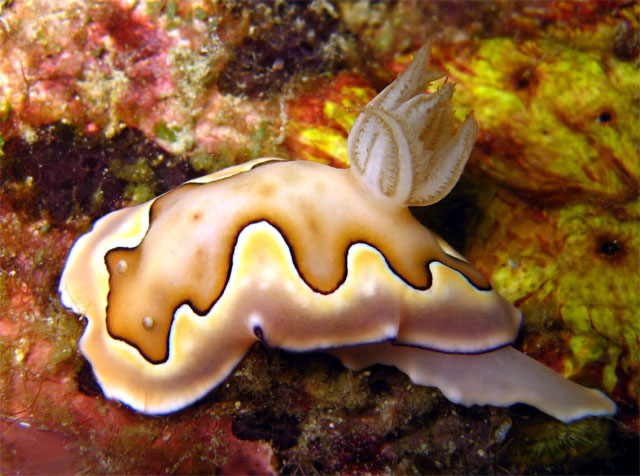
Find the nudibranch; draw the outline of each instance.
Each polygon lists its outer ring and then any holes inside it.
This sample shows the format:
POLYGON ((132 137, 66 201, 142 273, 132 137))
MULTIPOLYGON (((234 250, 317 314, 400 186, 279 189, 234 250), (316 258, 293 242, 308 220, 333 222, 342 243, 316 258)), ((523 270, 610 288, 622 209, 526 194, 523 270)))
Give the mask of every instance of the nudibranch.
POLYGON ((453 403, 506 406, 523 401, 565 422, 588 415, 610 415, 616 407, 602 392, 575 384, 511 347, 521 325, 521 313, 494 290, 486 279, 454 249, 412 217, 408 207, 432 204, 446 195, 457 182, 475 141, 478 126, 470 114, 454 134, 451 85, 447 83, 431 94, 425 94, 428 84, 444 75, 428 68, 429 48, 419 49, 408 69, 364 108, 347 139, 351 169, 337 169, 318 163, 260 158, 189 182, 144 204, 116 211, 100 219, 71 248, 59 287, 63 304, 89 320, 79 345, 105 395, 149 415, 177 411, 200 398, 227 379, 255 342, 290 351, 328 351, 353 370, 379 363, 396 366, 418 384, 438 387, 453 403))

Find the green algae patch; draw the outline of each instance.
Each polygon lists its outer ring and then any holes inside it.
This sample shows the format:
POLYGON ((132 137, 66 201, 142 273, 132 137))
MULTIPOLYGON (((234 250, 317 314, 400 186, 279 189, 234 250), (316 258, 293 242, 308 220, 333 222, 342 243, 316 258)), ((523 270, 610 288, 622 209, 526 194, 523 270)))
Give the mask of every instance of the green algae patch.
POLYGON ((45 316, 36 320, 32 328, 37 337, 50 342, 52 346, 47 356, 47 364, 49 369, 54 373, 66 363, 71 362, 74 368, 79 368, 80 361, 77 347, 77 343, 84 329, 83 319, 76 316, 63 309, 57 301, 53 301, 47 310, 45 316))
POLYGON ((505 459, 519 471, 535 472, 540 471, 555 473, 564 473, 571 469, 580 473, 581 469, 589 473, 589 469, 582 466, 598 460, 610 457, 609 438, 611 427, 611 422, 600 418, 587 418, 568 424, 542 417, 538 417, 528 422, 522 422, 514 427, 513 444, 507 448, 505 459))
POLYGON ((180 128, 176 126, 169 127, 167 123, 162 121, 155 123, 153 127, 153 131, 157 138, 171 143, 177 141, 177 135, 180 131, 180 128))
POLYGON ((628 349, 632 360, 638 362, 640 358, 639 346, 640 326, 639 316, 640 298, 637 291, 640 287, 640 278, 637 272, 640 267, 640 261, 637 251, 640 247, 640 237, 637 232, 639 216, 635 204, 612 211, 585 204, 581 204, 560 210, 555 217, 559 240, 563 243, 558 258, 564 270, 558 277, 558 287, 555 298, 561 303, 560 310, 563 321, 578 332, 590 328, 605 338, 628 349))
POLYGON ((151 160, 142 157, 132 164, 127 164, 117 158, 110 161, 110 167, 118 179, 128 182, 124 194, 125 198, 135 205, 149 200, 155 197, 153 182, 155 178, 155 173, 150 164, 151 160))
POLYGON ((196 172, 203 174, 208 174, 216 172, 232 165, 233 165, 234 161, 233 153, 225 148, 220 148, 223 150, 219 150, 215 153, 210 153, 203 151, 197 151, 189 156, 189 163, 196 172))
MULTIPOLYGON (((460 119, 472 108, 481 128, 477 149, 470 166, 513 188, 563 196, 579 191, 611 199, 630 199, 637 196, 640 172, 636 146, 640 139, 640 130, 637 126, 637 70, 632 61, 620 61, 607 50, 587 49, 548 38, 544 40, 521 42, 506 38, 494 38, 481 42, 470 60, 453 59, 445 63, 457 85, 453 101, 458 105, 460 119)), ((611 34, 611 30, 604 28, 597 31, 604 43, 611 34)))
POLYGON ((569 203, 563 207, 533 208, 512 194, 502 191, 492 199, 476 236, 466 251, 468 256, 490 279, 498 291, 525 311, 525 328, 531 335, 525 335, 524 349, 562 373, 589 381, 609 392, 620 392, 637 402, 640 320, 638 315, 640 307, 640 277, 636 271, 640 268, 638 222, 640 218, 637 201, 624 206, 569 203), (549 321, 539 329, 531 322, 543 318, 549 321), (563 348, 558 355, 557 346, 563 348))
POLYGON ((524 337, 520 348, 559 372, 614 395, 618 402, 637 406, 640 353, 640 260, 639 205, 640 164, 637 159, 640 130, 637 126, 637 68, 632 59, 614 53, 617 30, 605 21, 582 31, 554 25, 543 38, 523 40, 499 37, 474 42, 475 47, 457 57, 446 57, 447 52, 436 50, 457 86, 453 101, 459 104, 459 118, 472 108, 481 130, 466 172, 475 180, 490 180, 502 187, 483 210, 465 253, 491 280, 498 291, 524 311, 524 337))

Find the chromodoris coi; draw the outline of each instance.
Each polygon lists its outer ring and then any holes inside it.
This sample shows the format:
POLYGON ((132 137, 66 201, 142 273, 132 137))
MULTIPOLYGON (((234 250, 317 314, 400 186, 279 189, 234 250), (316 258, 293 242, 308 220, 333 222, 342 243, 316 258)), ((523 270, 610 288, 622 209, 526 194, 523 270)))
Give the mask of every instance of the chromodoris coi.
POLYGON ((223 383, 257 340, 288 351, 329 351, 349 368, 360 369, 376 363, 396 366, 418 384, 436 386, 454 403, 506 406, 518 402, 528 403, 563 421, 615 413, 615 405, 604 394, 569 381, 511 347, 520 329, 521 313, 494 290, 486 279, 454 249, 415 219, 407 207, 430 205, 445 196, 457 182, 476 139, 477 124, 470 114, 454 134, 451 85, 447 83, 432 94, 425 94, 428 84, 444 75, 428 68, 429 48, 419 49, 408 69, 365 107, 347 139, 351 169, 337 169, 318 163, 267 158, 254 160, 188 182, 144 204, 116 211, 100 219, 72 247, 59 286, 63 304, 89 319, 79 344, 105 394, 147 414, 160 414, 180 410, 223 383))

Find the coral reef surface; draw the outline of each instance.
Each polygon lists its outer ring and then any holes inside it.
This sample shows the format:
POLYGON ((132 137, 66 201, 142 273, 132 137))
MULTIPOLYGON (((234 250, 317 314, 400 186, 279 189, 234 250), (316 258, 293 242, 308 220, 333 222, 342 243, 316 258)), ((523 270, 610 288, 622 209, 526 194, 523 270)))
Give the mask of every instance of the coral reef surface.
POLYGON ((115 0, 109 2, 18 0, 0 2, 0 473, 130 473, 375 474, 563 473, 638 474, 639 286, 639 166, 638 69, 640 50, 639 5, 630 1, 342 2, 115 0), (102 214, 164 192, 184 180, 262 155, 299 158, 347 167, 346 137, 361 108, 407 66, 413 52, 429 39, 435 64, 447 71, 460 119, 472 109, 480 125, 478 141, 462 180, 447 199, 414 213, 469 258, 525 316, 518 348, 570 378, 608 393, 620 408, 616 417, 562 424, 530 408, 463 408, 450 403, 435 389, 415 386, 399 371, 381 366, 351 373, 326 354, 293 355, 256 346, 228 381, 196 405, 174 415, 148 418, 103 397, 76 345, 86 323, 59 305, 56 287, 70 245, 102 214))

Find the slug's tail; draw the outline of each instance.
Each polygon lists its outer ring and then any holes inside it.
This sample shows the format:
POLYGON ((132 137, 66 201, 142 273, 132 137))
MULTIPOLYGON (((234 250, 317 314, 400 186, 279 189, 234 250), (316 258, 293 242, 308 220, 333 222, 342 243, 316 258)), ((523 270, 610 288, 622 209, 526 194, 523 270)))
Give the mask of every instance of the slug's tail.
POLYGON ((584 387, 563 377, 547 367, 510 346, 482 354, 448 354, 410 347, 382 343, 357 347, 337 349, 331 351, 347 368, 358 370, 377 363, 395 366, 410 376, 413 382, 421 385, 438 387, 449 400, 467 406, 475 404, 505 407, 517 403, 525 403, 531 405, 561 421, 568 422, 588 416, 613 415, 616 411, 616 404, 600 391, 584 387))

